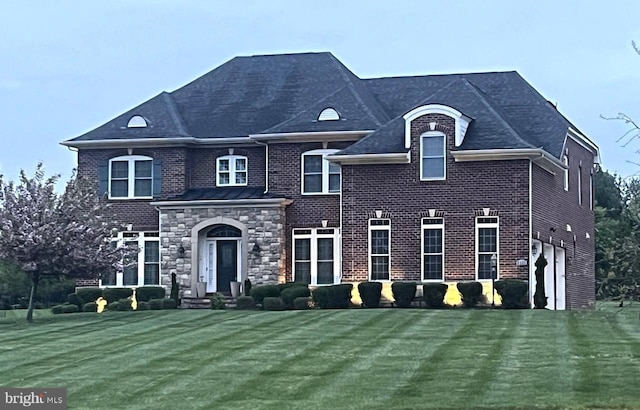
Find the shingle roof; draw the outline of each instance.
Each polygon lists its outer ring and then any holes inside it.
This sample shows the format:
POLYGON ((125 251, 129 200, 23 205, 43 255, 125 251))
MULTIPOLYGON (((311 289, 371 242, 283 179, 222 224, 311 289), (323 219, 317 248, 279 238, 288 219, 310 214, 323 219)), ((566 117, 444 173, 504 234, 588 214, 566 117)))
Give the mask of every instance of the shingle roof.
POLYGON ((400 152, 406 152, 403 143, 404 124, 401 116, 416 107, 428 103, 448 105, 473 118, 461 149, 522 148, 541 147, 559 159, 568 127, 576 128, 565 118, 516 72, 501 72, 360 79, 330 53, 292 54, 237 57, 171 93, 164 92, 93 130, 70 141, 96 141, 108 139, 167 138, 195 137, 204 138, 240 137, 259 134, 302 132, 377 130, 370 135, 340 153, 346 154, 400 152), (319 113, 329 107, 336 109, 342 118, 337 121, 317 121, 319 113), (147 118, 150 126, 145 128, 126 128, 127 122, 134 114, 147 118))
POLYGON ((207 200, 233 200, 256 199, 262 199, 279 198, 269 193, 264 194, 265 188, 263 187, 219 187, 217 188, 205 188, 189 189, 181 194, 167 198, 165 199, 169 201, 184 201, 207 200))

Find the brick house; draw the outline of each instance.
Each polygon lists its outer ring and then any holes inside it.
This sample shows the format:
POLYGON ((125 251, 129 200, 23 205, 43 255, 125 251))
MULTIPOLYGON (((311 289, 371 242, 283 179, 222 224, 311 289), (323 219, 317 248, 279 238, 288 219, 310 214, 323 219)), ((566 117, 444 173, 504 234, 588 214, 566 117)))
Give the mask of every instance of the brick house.
POLYGON ((492 255, 497 259, 496 278, 520 278, 535 283, 534 262, 542 254, 550 262, 545 269, 548 309, 576 309, 594 305, 594 228, 592 170, 599 157, 598 148, 516 72, 504 72, 359 79, 329 52, 237 57, 172 93, 162 93, 85 134, 62 143, 77 149, 79 175, 93 179, 100 195, 107 195, 119 219, 129 227, 118 234, 117 241, 137 242, 141 249, 137 265, 101 278, 100 286, 169 285, 171 273, 176 273, 185 297, 195 296, 198 290, 229 292, 230 282, 250 279, 253 284, 300 281, 316 285, 373 280, 384 281, 448 282, 479 280, 490 284, 492 255))

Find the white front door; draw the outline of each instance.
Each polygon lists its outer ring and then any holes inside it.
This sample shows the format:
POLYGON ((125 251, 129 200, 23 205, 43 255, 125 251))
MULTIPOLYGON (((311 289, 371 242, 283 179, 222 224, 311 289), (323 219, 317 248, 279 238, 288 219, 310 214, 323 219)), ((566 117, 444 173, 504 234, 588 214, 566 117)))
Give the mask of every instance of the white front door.
POLYGON ((566 300, 565 277, 565 248, 556 247, 556 258, 555 262, 556 266, 555 272, 556 274, 555 281, 556 279, 555 298, 555 310, 566 310, 566 300))
POLYGON ((240 240, 233 238, 222 238, 218 239, 209 239, 205 241, 205 248, 203 266, 204 280, 207 284, 206 293, 219 292, 230 292, 230 283, 233 281, 240 281, 239 269, 241 265, 240 256, 240 240))
POLYGON ((544 243, 544 256, 547 262, 544 272, 544 281, 545 293, 547 300, 546 309, 555 310, 555 279, 554 246, 550 244, 544 243))

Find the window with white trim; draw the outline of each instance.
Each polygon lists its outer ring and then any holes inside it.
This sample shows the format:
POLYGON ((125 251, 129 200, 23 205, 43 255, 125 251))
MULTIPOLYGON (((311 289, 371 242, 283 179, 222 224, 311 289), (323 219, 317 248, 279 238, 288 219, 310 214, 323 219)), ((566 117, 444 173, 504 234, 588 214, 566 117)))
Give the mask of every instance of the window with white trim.
POLYGON ((562 161, 566 168, 564 170, 564 190, 567 191, 569 190, 569 162, 567 154, 562 156, 562 161))
POLYGON ((341 170, 339 165, 331 163, 325 157, 336 152, 339 150, 329 150, 324 149, 308 151, 302 154, 302 194, 335 194, 340 193, 341 185, 341 170))
POLYGON ((592 210, 593 210, 593 172, 592 170, 589 176, 589 209, 592 210))
MULTIPOLYGON (((491 257, 495 254, 499 259, 499 227, 498 217, 476 217, 476 262, 477 280, 492 279, 491 257)), ((496 266, 495 279, 498 279, 498 263, 496 266)))
POLYGON ((137 247, 139 252, 130 256, 131 259, 123 261, 124 265, 123 270, 118 272, 112 272, 104 276, 100 282, 100 286, 134 287, 160 284, 160 240, 158 232, 128 232, 120 232, 113 238, 111 243, 114 248, 120 246, 127 245, 135 249, 137 247))
POLYGON ((390 219, 369 219, 369 276, 371 281, 386 281, 390 280, 390 267, 391 225, 390 219))
POLYGON ((153 159, 145 156, 123 156, 113 158, 109 160, 109 199, 117 199, 152 198, 153 178, 153 159))
POLYGON ((440 180, 445 179, 446 171, 446 163, 445 159, 446 155, 446 136, 440 132, 426 132, 420 136, 420 158, 421 180, 440 180))
POLYGON ((248 165, 247 157, 235 155, 228 155, 217 158, 217 171, 216 186, 247 186, 247 163, 248 165))
POLYGON ((339 237, 338 230, 333 228, 313 228, 309 229, 293 229, 293 280, 311 285, 326 285, 340 283, 339 270, 340 264, 339 237))
POLYGON ((582 166, 579 166, 578 169, 577 179, 578 197, 578 204, 581 205, 583 204, 582 187, 582 166))
POLYGON ((422 218, 422 281, 428 281, 435 280, 440 281, 444 280, 444 222, 443 218, 422 218))

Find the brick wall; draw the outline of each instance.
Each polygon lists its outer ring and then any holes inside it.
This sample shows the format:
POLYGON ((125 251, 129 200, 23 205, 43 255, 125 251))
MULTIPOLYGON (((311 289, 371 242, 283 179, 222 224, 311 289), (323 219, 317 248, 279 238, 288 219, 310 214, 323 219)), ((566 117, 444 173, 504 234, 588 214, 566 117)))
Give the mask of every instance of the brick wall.
POLYGON ((552 243, 557 246, 563 246, 566 250, 566 301, 568 309, 591 308, 595 302, 595 268, 594 264, 595 240, 594 213, 590 208, 589 187, 591 172, 593 168, 593 154, 571 139, 567 139, 566 147, 569 159, 569 191, 564 191, 564 175, 561 171, 553 175, 534 164, 532 170, 532 234, 534 239, 539 239, 545 243, 552 243), (582 171, 582 206, 578 202, 578 174, 581 165, 582 171), (567 225, 571 225, 571 233, 567 229, 567 225))
POLYGON ((454 120, 439 114, 420 117, 412 122, 411 164, 343 166, 343 280, 348 281, 362 281, 368 279, 368 219, 379 209, 391 218, 391 280, 421 280, 421 219, 430 208, 444 213, 445 231, 445 280, 475 280, 475 212, 489 207, 499 218, 499 274, 501 278, 513 277, 528 279, 528 267, 516 267, 516 260, 528 258, 529 232, 528 209, 529 193, 528 184, 529 162, 525 160, 456 163, 449 153, 446 159, 446 181, 420 181, 419 138, 430 122, 438 122, 438 129, 446 134, 448 151, 454 148, 454 120))
MULTIPOLYGON (((187 186, 190 188, 216 188, 216 159, 219 157, 229 155, 229 148, 193 148, 188 150, 187 155, 187 186)), ((248 186, 259 187, 264 187, 266 182, 265 177, 265 147, 261 146, 247 147, 234 148, 233 155, 246 156, 248 160, 247 170, 248 174, 248 186)))

